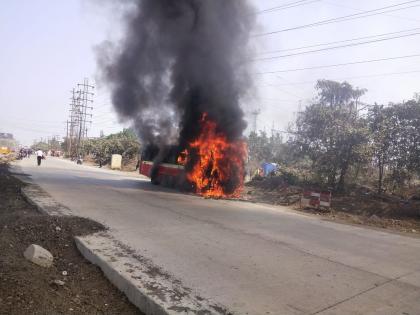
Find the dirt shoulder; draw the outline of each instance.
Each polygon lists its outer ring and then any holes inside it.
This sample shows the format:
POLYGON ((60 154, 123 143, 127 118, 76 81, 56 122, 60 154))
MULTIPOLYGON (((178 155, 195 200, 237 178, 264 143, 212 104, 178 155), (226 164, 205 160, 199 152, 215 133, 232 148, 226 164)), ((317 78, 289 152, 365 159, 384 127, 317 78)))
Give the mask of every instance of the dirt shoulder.
POLYGON ((399 232, 414 234, 420 236, 420 200, 412 199, 404 199, 396 196, 384 194, 379 196, 372 190, 366 187, 355 187, 346 193, 338 194, 333 194, 331 208, 318 210, 319 209, 301 208, 299 204, 300 199, 303 189, 302 187, 289 185, 280 178, 274 177, 250 182, 245 186, 243 195, 245 200, 252 202, 259 202, 274 205, 280 205, 287 206, 293 210, 303 212, 310 215, 320 216, 328 220, 343 223, 369 226, 379 228, 383 228, 399 232))
POLYGON ((76 217, 58 217, 42 215, 32 206, 26 202, 20 192, 22 183, 10 175, 7 165, 0 162, 0 314, 14 315, 31 314, 141 314, 103 275, 100 269, 86 261, 77 250, 73 239, 74 235, 84 235, 103 230, 103 226, 96 222, 87 219, 76 217), (34 243, 42 246, 51 252, 54 257, 54 265, 49 268, 42 268, 28 261, 23 257, 23 253, 27 246, 34 243), (55 279, 63 281, 64 285, 54 284, 55 279))

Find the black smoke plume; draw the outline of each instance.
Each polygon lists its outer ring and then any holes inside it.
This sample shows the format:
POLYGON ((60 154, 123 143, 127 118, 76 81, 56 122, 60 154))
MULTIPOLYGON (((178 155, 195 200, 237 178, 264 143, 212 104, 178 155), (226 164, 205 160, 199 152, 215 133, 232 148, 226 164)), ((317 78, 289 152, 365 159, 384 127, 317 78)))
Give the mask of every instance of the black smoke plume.
POLYGON ((142 143, 160 146, 177 143, 181 148, 198 133, 198 120, 204 112, 208 113, 208 117, 216 122, 219 128, 229 139, 234 140, 241 137, 246 125, 239 103, 242 96, 246 94, 251 86, 251 82, 246 61, 250 56, 248 41, 250 33, 254 26, 255 18, 254 10, 246 0, 134 0, 121 2, 125 11, 124 38, 118 43, 105 43, 99 50, 98 62, 101 69, 101 77, 112 90, 112 102, 121 119, 132 121, 142 143))

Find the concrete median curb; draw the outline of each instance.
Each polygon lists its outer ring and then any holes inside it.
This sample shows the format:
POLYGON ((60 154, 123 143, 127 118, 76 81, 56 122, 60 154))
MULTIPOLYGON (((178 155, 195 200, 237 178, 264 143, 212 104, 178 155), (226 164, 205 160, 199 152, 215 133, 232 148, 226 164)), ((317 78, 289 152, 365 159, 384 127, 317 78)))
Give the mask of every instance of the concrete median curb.
POLYGON ((17 164, 12 165, 12 170, 11 175, 25 184, 25 186, 21 187, 21 192, 24 199, 30 204, 36 207, 39 212, 43 214, 57 216, 65 216, 72 215, 71 210, 56 201, 45 191, 39 186, 35 184, 29 179, 27 175, 22 172, 22 168, 17 164))
POLYGON ((94 264, 99 266, 109 280, 127 296, 129 300, 143 312, 148 315, 175 315, 186 314, 207 315, 205 314, 225 315, 230 314, 224 308, 205 299, 200 297, 190 289, 182 286, 180 281, 172 278, 171 276, 165 273, 145 258, 135 254, 135 252, 125 246, 118 241, 108 232, 100 232, 92 235, 75 238, 76 244, 79 250, 85 258, 94 264))
POLYGON ((71 210, 58 203, 48 194, 38 186, 33 184, 29 184, 21 189, 21 192, 26 201, 36 207, 38 211, 42 213, 47 215, 58 216, 67 216, 71 215, 71 210))

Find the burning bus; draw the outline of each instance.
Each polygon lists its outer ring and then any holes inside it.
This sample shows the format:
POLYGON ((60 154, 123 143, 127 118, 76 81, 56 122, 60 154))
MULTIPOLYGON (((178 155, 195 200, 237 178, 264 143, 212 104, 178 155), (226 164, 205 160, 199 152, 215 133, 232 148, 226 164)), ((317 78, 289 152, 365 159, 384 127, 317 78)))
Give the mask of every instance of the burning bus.
POLYGON ((152 183, 157 185, 160 184, 169 187, 181 187, 185 182, 184 166, 177 163, 177 159, 179 155, 179 150, 177 146, 168 146, 161 148, 155 145, 147 145, 142 151, 140 155, 139 168, 139 173, 150 178, 152 183))
POLYGON ((98 63, 101 68, 102 79, 110 87, 113 106, 122 121, 131 122, 142 143, 151 145, 143 153, 140 165, 140 173, 150 177, 153 183, 162 183, 174 186, 184 183, 197 194, 207 197, 236 197, 240 195, 244 180, 244 167, 247 151, 243 136, 246 126, 244 114, 239 102, 251 96, 253 76, 249 62, 254 52, 249 40, 256 21, 255 10, 249 1, 203 0, 138 0, 125 7, 131 14, 124 14, 126 24, 122 39, 113 43, 108 41, 98 49, 98 63))
POLYGON ((182 147, 181 145, 160 147, 150 144, 142 153, 139 167, 140 173, 151 178, 152 183, 173 187, 189 188, 198 194, 206 197, 223 198, 239 197, 244 183, 245 170, 244 166, 247 154, 246 142, 242 139, 230 141, 224 133, 217 128, 217 124, 204 113, 201 117, 199 123, 199 133, 182 147))

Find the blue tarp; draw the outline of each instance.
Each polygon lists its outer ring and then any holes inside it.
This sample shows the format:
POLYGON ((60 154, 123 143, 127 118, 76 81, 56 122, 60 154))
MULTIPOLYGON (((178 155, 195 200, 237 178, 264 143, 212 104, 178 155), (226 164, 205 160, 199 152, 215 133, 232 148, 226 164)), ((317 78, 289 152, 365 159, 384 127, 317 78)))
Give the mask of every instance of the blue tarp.
POLYGON ((276 171, 277 169, 277 164, 275 163, 266 163, 266 162, 261 164, 261 167, 263 171, 263 176, 267 176, 271 174, 271 173, 276 171))

